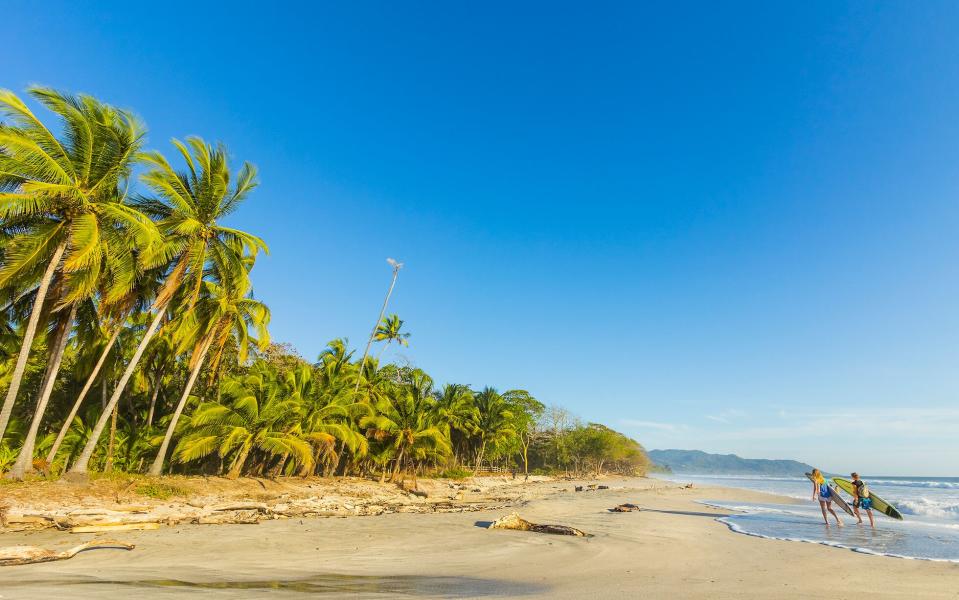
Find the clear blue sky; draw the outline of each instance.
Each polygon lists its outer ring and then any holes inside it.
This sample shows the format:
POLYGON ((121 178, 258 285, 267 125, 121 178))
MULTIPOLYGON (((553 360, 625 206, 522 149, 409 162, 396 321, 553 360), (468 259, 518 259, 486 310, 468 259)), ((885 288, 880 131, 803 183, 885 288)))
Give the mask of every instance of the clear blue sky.
POLYGON ((263 235, 273 252, 255 268, 256 293, 273 307, 273 334, 313 360, 329 339, 343 335, 362 347, 389 281, 388 255, 406 262, 391 305, 414 334, 404 356, 442 381, 529 389, 540 399, 625 431, 647 445, 804 460, 832 470, 957 476, 959 449, 959 249, 959 9, 955 3, 678 3, 672 8, 623 3, 318 3, 239 3, 209 9, 201 3, 36 3, 4 2, 0 86, 20 91, 31 81, 94 95, 138 112, 150 126, 150 146, 170 151, 169 137, 196 134, 226 142, 237 159, 256 162, 264 184, 231 223, 263 235))

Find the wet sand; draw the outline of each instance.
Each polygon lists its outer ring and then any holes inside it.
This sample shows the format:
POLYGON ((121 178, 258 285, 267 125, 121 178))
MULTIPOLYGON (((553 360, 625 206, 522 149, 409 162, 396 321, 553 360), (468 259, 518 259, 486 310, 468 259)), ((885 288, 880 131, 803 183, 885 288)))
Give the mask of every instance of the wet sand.
MULTIPOLYGON (((718 488, 681 489, 675 484, 656 480, 634 479, 601 482, 613 489, 573 493, 573 482, 538 483, 528 495, 534 499, 511 508, 469 513, 425 514, 388 514, 364 517, 274 520, 254 525, 182 525, 153 531, 113 533, 108 537, 137 544, 135 551, 95 550, 62 562, 0 568, 0 596, 4 600, 26 598, 274 598, 311 596, 362 598, 472 598, 517 596, 535 598, 788 598, 811 595, 822 596, 825 585, 868 593, 873 598, 959 598, 959 565, 873 556, 818 545, 762 539, 736 534, 715 519, 726 512, 701 505, 696 500, 776 501, 775 497, 747 491, 718 488), (570 525, 595 535, 588 539, 523 532, 485 529, 486 523, 512 510, 530 521, 570 525), (628 501, 644 507, 643 512, 611 513, 605 509, 628 501)), ((0 535, 0 545, 28 544, 61 549, 95 536, 47 531, 0 535)))

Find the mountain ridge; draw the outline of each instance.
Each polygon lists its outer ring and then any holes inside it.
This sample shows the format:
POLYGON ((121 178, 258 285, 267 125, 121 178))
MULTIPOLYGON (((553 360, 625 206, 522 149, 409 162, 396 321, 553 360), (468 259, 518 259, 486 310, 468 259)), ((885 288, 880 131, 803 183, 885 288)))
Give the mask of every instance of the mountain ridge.
POLYGON ((657 465, 675 473, 700 474, 749 475, 784 476, 802 476, 805 472, 812 471, 812 466, 798 461, 786 459, 747 459, 734 454, 713 454, 698 450, 665 449, 648 451, 649 458, 657 465))

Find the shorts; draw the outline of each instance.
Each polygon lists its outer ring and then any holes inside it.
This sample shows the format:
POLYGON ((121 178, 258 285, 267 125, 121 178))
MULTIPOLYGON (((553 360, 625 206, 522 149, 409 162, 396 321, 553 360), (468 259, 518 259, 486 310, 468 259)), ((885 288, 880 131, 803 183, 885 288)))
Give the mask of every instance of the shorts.
POLYGON ((872 498, 860 498, 855 501, 855 506, 864 510, 872 510, 872 498))
POLYGON ((833 499, 831 496, 825 497, 821 495, 820 494, 818 498, 820 502, 832 503, 833 499))

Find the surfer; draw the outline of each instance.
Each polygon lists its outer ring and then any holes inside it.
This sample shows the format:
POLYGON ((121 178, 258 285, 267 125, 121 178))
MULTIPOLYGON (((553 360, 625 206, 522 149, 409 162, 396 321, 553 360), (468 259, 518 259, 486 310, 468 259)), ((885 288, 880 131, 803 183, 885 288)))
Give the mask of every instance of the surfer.
POLYGON ((818 499, 826 526, 829 526, 827 511, 835 518, 838 526, 842 527, 843 523, 832 507, 833 496, 834 492, 827 484, 824 477, 819 469, 813 469, 810 478, 813 483, 813 500, 818 499))
POLYGON ((866 512, 870 522, 871 527, 875 528, 872 510, 872 501, 868 487, 864 481, 860 479, 859 474, 854 472, 851 474, 852 480, 854 503, 854 511, 860 525, 863 522, 860 513, 860 508, 866 512))

